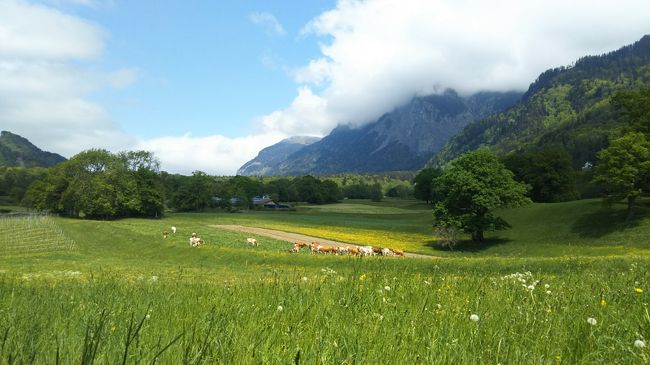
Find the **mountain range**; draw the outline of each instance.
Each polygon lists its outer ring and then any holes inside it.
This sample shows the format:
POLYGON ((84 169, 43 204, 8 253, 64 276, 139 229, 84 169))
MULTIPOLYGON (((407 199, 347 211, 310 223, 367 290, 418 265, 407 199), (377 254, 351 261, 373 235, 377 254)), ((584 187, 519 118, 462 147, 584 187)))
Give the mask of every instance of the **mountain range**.
POLYGON ((300 136, 296 136, 285 139, 280 142, 261 150, 256 158, 248 162, 238 169, 237 175, 250 176, 258 176, 273 175, 278 169, 279 165, 291 155, 304 147, 314 143, 321 139, 317 137, 300 136))
POLYGON ((610 100, 618 92, 650 87, 650 36, 646 35, 633 44, 607 54, 583 57, 571 65, 549 69, 538 76, 525 93, 482 92, 469 96, 460 96, 451 89, 441 94, 414 98, 408 103, 359 128, 340 125, 327 136, 316 142, 299 146, 289 154, 285 153, 265 169, 241 171, 243 175, 318 175, 344 173, 372 173, 394 171, 414 171, 426 166, 440 166, 466 152, 482 147, 491 149, 500 155, 528 150, 540 150, 551 147, 567 150, 576 168, 594 162, 598 151, 606 147, 611 137, 618 133, 625 122, 611 109, 610 100))
POLYGON ((49 167, 66 160, 63 156, 54 153, 43 151, 34 145, 25 138, 7 131, 2 131, 0 134, 0 167, 49 167))
POLYGON ((334 129, 329 135, 318 141, 300 146, 292 145, 296 150, 282 158, 288 150, 286 140, 261 151, 258 157, 242 166, 238 173, 244 175, 319 175, 343 173, 369 173, 391 171, 410 171, 419 169, 453 136, 463 127, 472 121, 503 110, 517 102, 522 94, 515 92, 483 92, 465 97, 458 95, 454 90, 448 90, 441 94, 414 98, 407 104, 385 114, 377 120, 357 129, 343 124, 334 129), (264 164, 263 160, 270 160, 269 153, 279 151, 270 163, 264 164), (252 165, 257 167, 251 170, 252 165))

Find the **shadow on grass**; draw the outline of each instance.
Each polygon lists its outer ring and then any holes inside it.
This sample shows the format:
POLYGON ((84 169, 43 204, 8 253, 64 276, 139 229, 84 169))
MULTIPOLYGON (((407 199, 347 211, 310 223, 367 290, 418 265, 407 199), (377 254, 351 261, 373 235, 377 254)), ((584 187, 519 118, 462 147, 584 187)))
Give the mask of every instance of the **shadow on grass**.
POLYGON ((638 226, 646 215, 648 208, 645 204, 636 208, 634 218, 628 221, 626 209, 622 209, 617 205, 610 206, 604 205, 598 210, 585 214, 577 218, 571 228, 572 232, 583 238, 599 238, 607 235, 611 233, 618 232, 638 226))
POLYGON ((489 248, 502 245, 513 241, 509 239, 494 237, 496 238, 489 238, 482 242, 475 242, 471 240, 461 240, 455 245, 453 249, 445 246, 441 246, 436 240, 431 240, 427 242, 426 246, 431 247, 434 251, 451 252, 481 252, 489 248))

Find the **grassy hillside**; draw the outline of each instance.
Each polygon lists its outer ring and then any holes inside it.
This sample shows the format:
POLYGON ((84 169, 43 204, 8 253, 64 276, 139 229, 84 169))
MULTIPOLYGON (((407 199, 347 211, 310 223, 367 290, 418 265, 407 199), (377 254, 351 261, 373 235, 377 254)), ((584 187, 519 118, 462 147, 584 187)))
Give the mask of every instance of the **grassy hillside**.
MULTIPOLYGON (((258 236, 259 248, 246 245, 246 234, 217 230, 208 225, 234 223, 262 226, 284 226, 293 231, 320 229, 324 235, 361 232, 429 240, 430 211, 423 203, 403 201, 368 202, 354 201, 321 207, 303 206, 296 212, 278 212, 173 214, 159 220, 127 219, 116 221, 92 221, 46 217, 29 223, 28 218, 2 218, 5 227, 21 227, 22 237, 0 231, 0 243, 20 249, 0 250, 0 362, 37 363, 118 363, 125 362, 197 363, 425 363, 429 364, 536 363, 548 364, 649 363, 650 351, 634 346, 634 341, 650 339, 650 317, 647 313, 650 287, 650 259, 648 237, 650 223, 646 217, 629 226, 614 223, 623 207, 603 212, 597 200, 555 204, 539 204, 503 212, 515 228, 500 235, 501 239, 486 249, 457 252, 438 251, 425 245, 419 249, 444 257, 438 259, 366 258, 286 253, 290 244, 258 236), (201 249, 188 247, 189 233, 196 232, 207 242, 201 249), (20 248, 40 244, 46 232, 54 232, 52 244, 40 246, 38 252, 20 248), (165 239, 160 234, 174 224, 179 232, 165 239)), ((414 248, 419 243, 403 241, 414 248)))
POLYGON ((41 150, 26 139, 20 136, 7 131, 0 132, 0 167, 4 166, 37 167, 47 167, 55 165, 65 160, 65 158, 57 154, 44 151, 41 150))

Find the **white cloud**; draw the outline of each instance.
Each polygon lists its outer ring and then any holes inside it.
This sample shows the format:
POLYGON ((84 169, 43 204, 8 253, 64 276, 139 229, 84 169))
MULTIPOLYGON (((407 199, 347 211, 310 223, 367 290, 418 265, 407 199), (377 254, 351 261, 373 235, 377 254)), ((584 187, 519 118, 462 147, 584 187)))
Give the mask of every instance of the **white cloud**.
POLYGON ((287 135, 321 135, 328 130, 330 117, 328 116, 327 101, 318 95, 314 94, 310 88, 306 87, 301 87, 298 91, 298 95, 293 101, 290 107, 286 109, 277 111, 263 117, 258 120, 259 133, 278 132, 287 135))
POLYGON ((83 20, 63 13, 57 10, 47 7, 16 0, 1 0, 0 5, 0 58, 16 58, 30 60, 52 60, 96 58, 103 52, 105 35, 102 29, 83 20))
POLYGON ((273 35, 284 35, 287 33, 283 27, 273 14, 265 12, 257 12, 249 15, 249 19, 255 24, 262 26, 268 34, 273 35))
POLYGON ((230 138, 219 135, 207 136, 193 136, 189 133, 181 137, 164 137, 140 141, 134 149, 152 151, 161 161, 161 168, 166 171, 184 174, 188 175, 197 170, 216 175, 234 175, 238 168, 251 159, 255 157, 260 149, 278 142, 287 136, 276 133, 255 135, 237 138, 230 138))
POLYGON ((137 71, 128 68, 107 72, 91 70, 79 65, 84 62, 100 60, 105 47, 105 32, 98 26, 50 7, 17 0, 0 0, 0 81, 0 124, 3 129, 22 135, 41 148, 62 154, 68 157, 85 149, 101 147, 116 150, 123 149, 134 143, 135 139, 126 135, 112 120, 107 111, 100 105, 90 100, 92 92, 108 87, 121 88, 134 82, 137 77, 137 71))
POLYGON ((475 0, 376 0, 372 1, 340 0, 335 8, 320 15, 304 27, 303 35, 322 36, 321 55, 292 73, 299 86, 297 96, 290 106, 259 118, 261 127, 290 134, 324 134, 340 123, 361 124, 373 120, 416 95, 432 94, 451 87, 464 94, 485 90, 524 90, 540 73, 549 68, 569 64, 585 55, 608 52, 635 41, 650 32, 650 3, 645 0, 605 1, 575 0, 522 1, 518 0, 487 1, 475 0))

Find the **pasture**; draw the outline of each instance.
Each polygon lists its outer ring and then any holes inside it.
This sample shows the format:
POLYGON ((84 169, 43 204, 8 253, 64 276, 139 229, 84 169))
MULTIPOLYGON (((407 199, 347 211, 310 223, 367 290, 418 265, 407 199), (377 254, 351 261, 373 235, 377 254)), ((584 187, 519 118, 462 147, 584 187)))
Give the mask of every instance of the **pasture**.
POLYGON ((433 248, 428 207, 414 202, 390 201, 379 203, 356 201, 321 207, 301 206, 294 212, 272 212, 171 214, 160 220, 130 219, 106 222, 47 217, 27 227, 23 217, 1 222, 5 227, 23 225, 25 231, 53 232, 55 244, 35 252, 7 247, 36 245, 48 235, 8 241, 0 255, 0 363, 135 363, 342 363, 510 364, 527 363, 554 364, 649 363, 650 351, 638 342, 650 340, 650 269, 650 221, 645 217, 631 223, 615 223, 621 207, 604 210, 599 201, 589 200, 558 205, 536 205, 503 212, 514 228, 501 233, 485 249, 468 245, 452 252, 433 248), (213 224, 237 224, 280 229, 356 243, 400 248, 437 256, 433 259, 416 259, 298 254, 286 253, 291 244, 256 235, 258 248, 245 243, 249 235, 210 228, 213 224), (207 244, 199 248, 188 247, 190 232, 196 232, 207 244), (164 240, 162 231, 174 225, 179 231, 164 240))

